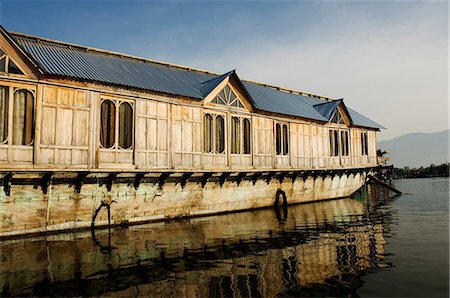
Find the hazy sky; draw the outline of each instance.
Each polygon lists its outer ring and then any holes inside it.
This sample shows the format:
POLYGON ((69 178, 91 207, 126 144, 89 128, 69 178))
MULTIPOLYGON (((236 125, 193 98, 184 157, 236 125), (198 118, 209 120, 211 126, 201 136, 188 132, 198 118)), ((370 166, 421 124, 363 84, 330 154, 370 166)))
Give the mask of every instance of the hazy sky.
POLYGON ((235 68, 241 78, 267 83, 337 98, 343 98, 347 105, 388 128, 381 133, 380 139, 388 139, 411 132, 431 132, 448 129, 448 36, 449 6, 447 1, 398 1, 394 2, 346 1, 245 1, 158 1, 40 1, 0 0, 0 22, 6 29, 165 61, 222 73, 235 68))

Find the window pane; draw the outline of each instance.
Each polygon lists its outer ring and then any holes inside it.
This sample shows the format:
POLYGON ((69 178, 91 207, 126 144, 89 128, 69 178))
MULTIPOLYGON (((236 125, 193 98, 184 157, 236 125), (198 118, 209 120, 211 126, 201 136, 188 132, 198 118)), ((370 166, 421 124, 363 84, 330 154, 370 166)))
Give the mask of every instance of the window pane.
POLYGON ((18 74, 23 74, 23 73, 10 58, 9 60, 8 67, 8 71, 9 73, 18 74))
POLYGON ((0 72, 5 72, 6 70, 6 57, 0 60, 0 72))
POLYGON ((329 135, 330 151, 330 156, 334 156, 334 134, 333 130, 329 130, 329 135))
POLYGON ((4 143, 7 139, 8 133, 8 118, 9 100, 8 95, 9 97, 9 89, 8 87, 0 86, 0 143, 4 143))
POLYGON ((101 120, 100 137, 100 141, 101 145, 105 148, 109 148, 114 146, 115 140, 115 103, 110 100, 104 100, 101 105, 101 120))
POLYGON ((212 152, 212 116, 208 114, 205 114, 204 117, 204 152, 208 152, 206 153, 212 152))
POLYGON ((248 119, 244 119, 243 122, 243 150, 244 150, 243 154, 250 154, 251 152, 250 143, 251 145, 251 133, 250 122, 248 119))
POLYGON ((221 116, 217 116, 216 119, 216 148, 215 152, 218 153, 223 153, 225 149, 225 136, 224 132, 225 128, 224 123, 224 118, 221 116))
POLYGON ((289 151, 289 137, 288 128, 286 124, 284 124, 283 127, 283 155, 287 155, 289 151))
POLYGON ((231 153, 239 154, 240 152, 240 119, 237 117, 232 117, 231 128, 231 153))
POLYGON ((335 142, 334 151, 334 156, 339 156, 339 138, 338 131, 336 130, 334 130, 334 138, 335 142))
POLYGON ((34 137, 34 96, 30 91, 26 90, 19 90, 14 93, 13 114, 13 122, 12 141, 14 145, 28 145, 32 144, 34 137))
POLYGON ((277 122, 276 127, 276 154, 279 155, 280 155, 282 151, 281 142, 281 128, 279 124, 277 122))
POLYGON ((119 147, 123 149, 128 149, 132 147, 133 139, 133 112, 131 104, 127 102, 122 102, 119 107, 119 147))

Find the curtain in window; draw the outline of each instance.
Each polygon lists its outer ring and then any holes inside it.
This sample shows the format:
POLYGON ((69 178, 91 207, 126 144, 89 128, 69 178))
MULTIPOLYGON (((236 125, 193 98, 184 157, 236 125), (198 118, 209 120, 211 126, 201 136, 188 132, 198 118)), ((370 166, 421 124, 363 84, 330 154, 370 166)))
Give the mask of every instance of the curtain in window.
POLYGON ((115 103, 110 100, 104 100, 101 105, 101 120, 100 139, 101 145, 105 148, 109 148, 115 145, 115 103))
POLYGON ((231 153, 238 154, 240 153, 240 136, 241 138, 240 131, 240 118, 236 117, 232 117, 231 126, 231 153))
POLYGON ((243 121, 243 154, 250 154, 251 146, 250 148, 251 140, 251 135, 250 122, 249 120, 245 118, 243 121))
POLYGON ((26 90, 19 90, 14 93, 13 114, 13 118, 12 143, 15 145, 28 145, 32 144, 34 137, 34 99, 33 95, 30 91, 26 90))
POLYGON ((212 125, 212 116, 209 114, 205 114, 204 117, 204 152, 208 153, 212 152, 212 130, 213 132, 212 125))
POLYGON ((2 143, 6 142, 8 135, 8 118, 9 100, 8 95, 9 97, 9 91, 8 87, 0 86, 0 143, 2 143))
POLYGON ((122 149, 128 149, 132 147, 133 141, 133 110, 131 104, 126 102, 122 102, 119 107, 119 147, 122 149))
POLYGON ((225 149, 225 137, 224 132, 225 128, 224 123, 224 118, 221 116, 217 116, 216 119, 216 148, 215 152, 218 153, 223 153, 225 149))

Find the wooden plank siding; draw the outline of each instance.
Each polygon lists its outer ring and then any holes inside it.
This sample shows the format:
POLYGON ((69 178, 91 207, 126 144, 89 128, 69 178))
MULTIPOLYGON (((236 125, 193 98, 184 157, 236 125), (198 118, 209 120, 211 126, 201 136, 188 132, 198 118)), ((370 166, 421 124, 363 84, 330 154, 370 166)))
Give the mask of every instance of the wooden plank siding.
POLYGON ((125 97, 126 89, 118 90, 117 95, 112 94, 110 90, 98 85, 96 90, 67 85, 61 86, 47 82, 34 84, 0 79, 0 85, 9 87, 9 98, 13 99, 13 89, 24 88, 32 91, 35 97, 35 134, 33 144, 21 146, 9 144, 0 144, 0 167, 11 169, 25 167, 31 167, 43 169, 109 169, 113 170, 132 169, 144 170, 161 169, 175 169, 191 171, 208 169, 212 170, 231 169, 242 170, 249 169, 309 169, 351 167, 366 167, 376 165, 376 131, 333 124, 321 124, 274 115, 264 115, 250 110, 235 111, 191 100, 181 101, 171 101, 170 97, 148 95, 148 93, 130 92, 125 97), (133 108, 133 145, 130 149, 104 148, 100 147, 100 104, 104 99, 109 99, 129 102, 133 108), (224 116, 225 122, 225 153, 205 153, 203 149, 203 116, 206 112, 224 116), (251 119, 251 154, 230 154, 230 124, 232 115, 251 119), (349 131, 349 156, 330 156, 329 128, 349 131), (288 154, 276 155, 275 127, 276 123, 285 123, 288 127, 288 154), (368 155, 362 155, 361 144, 361 132, 368 132, 368 155))

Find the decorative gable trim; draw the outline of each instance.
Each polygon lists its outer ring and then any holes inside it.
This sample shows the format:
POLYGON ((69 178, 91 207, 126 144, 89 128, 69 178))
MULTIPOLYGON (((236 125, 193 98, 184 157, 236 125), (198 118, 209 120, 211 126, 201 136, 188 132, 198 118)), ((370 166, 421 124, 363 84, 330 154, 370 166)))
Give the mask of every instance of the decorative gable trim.
POLYGON ((3 74, 10 76, 26 76, 35 79, 42 73, 36 66, 32 60, 24 54, 22 50, 9 35, 4 28, 0 25, 0 49, 6 56, 5 63, 10 65, 6 65, 5 70, 8 70, 8 72, 2 71, 2 75, 3 74), (14 64, 16 68, 15 71, 10 71, 9 67, 14 67, 14 64), (12 61, 10 64, 8 61, 12 61))
POLYGON ((204 104, 215 104, 222 105, 233 108, 242 108, 252 112, 255 108, 251 97, 236 74, 234 70, 233 70, 222 75, 202 83, 202 92, 204 96, 204 104))

